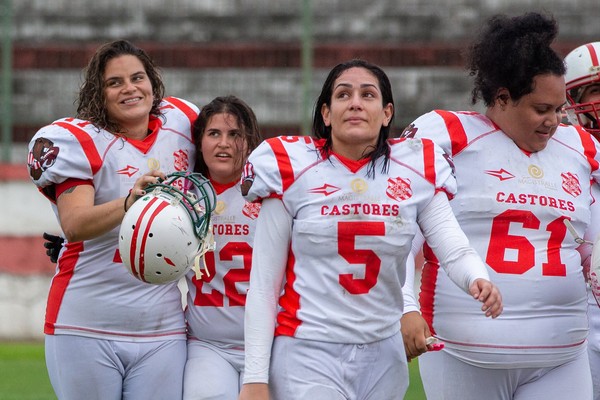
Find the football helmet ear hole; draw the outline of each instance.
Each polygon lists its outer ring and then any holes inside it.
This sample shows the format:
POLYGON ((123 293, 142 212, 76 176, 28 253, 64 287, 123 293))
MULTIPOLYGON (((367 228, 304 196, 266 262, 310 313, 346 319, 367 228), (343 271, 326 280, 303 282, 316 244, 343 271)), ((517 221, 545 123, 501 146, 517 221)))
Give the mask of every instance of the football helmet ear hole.
POLYGON ((139 198, 127 211, 121 225, 119 237, 119 249, 123 262, 131 274, 138 279, 148 283, 163 284, 179 280, 185 273, 195 265, 195 260, 211 247, 206 245, 210 242, 210 220, 216 204, 216 194, 208 179, 198 173, 177 172, 166 176, 164 180, 147 188, 147 194, 139 198))

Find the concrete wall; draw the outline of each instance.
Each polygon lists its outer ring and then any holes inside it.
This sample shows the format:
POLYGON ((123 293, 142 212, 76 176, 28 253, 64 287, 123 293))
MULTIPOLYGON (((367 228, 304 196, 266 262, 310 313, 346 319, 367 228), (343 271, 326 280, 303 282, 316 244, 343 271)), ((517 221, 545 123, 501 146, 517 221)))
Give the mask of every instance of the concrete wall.
MULTIPOLYGON (((81 78, 81 70, 90 54, 99 43, 118 38, 128 38, 144 46, 162 65, 169 94, 188 99, 201 106, 217 95, 234 93, 247 100, 256 111, 263 127, 297 127, 301 125, 303 105, 302 89, 303 77, 300 68, 300 46, 303 31, 302 0, 172 0, 166 3, 162 0, 55 0, 50 2, 35 0, 14 1, 15 64, 19 65, 13 76, 13 122, 16 127, 16 140, 26 142, 39 127, 59 117, 75 114, 74 101, 81 78), (187 45, 195 60, 174 54, 174 49, 187 45), (206 58, 215 47, 221 49, 220 58, 211 62, 206 58), (291 46, 293 56, 278 58, 283 51, 278 46, 291 46)), ((583 42, 600 39, 600 7, 597 0, 390 0, 312 0, 313 19, 312 27, 316 69, 312 77, 310 99, 316 98, 326 72, 336 63, 354 56, 364 57, 385 67, 392 79, 397 105, 396 129, 400 130, 425 110, 442 107, 464 109, 468 107, 470 80, 463 69, 460 54, 484 19, 495 13, 515 14, 530 10, 551 12, 561 24, 557 46, 562 54, 583 42)))
MULTIPOLYGON (((50 1, 20 0, 14 1, 17 39, 29 42, 76 42, 103 41, 118 37, 159 42, 197 42, 220 41, 249 42, 263 41, 274 42, 287 42, 299 40, 302 35, 302 0, 171 0, 167 3, 163 0, 56 0, 50 1)), ((446 41, 468 38, 483 19, 495 13, 515 14, 531 10, 552 12, 561 22, 561 37, 574 39, 597 34, 598 1, 593 0, 433 0, 312 0, 313 30, 317 41, 345 42, 350 41, 390 42, 415 40, 446 41)))

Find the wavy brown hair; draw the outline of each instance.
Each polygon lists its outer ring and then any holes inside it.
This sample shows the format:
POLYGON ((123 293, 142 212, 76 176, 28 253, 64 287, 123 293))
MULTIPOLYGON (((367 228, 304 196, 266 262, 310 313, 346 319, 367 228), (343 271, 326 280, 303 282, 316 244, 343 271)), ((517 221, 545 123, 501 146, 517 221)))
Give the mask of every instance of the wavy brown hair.
POLYGON ((80 88, 78 97, 76 101, 77 111, 77 117, 88 121, 98 128, 114 133, 123 131, 116 121, 112 120, 107 111, 104 87, 104 75, 107 63, 114 58, 125 55, 131 55, 136 57, 140 60, 151 83, 153 94, 153 102, 150 114, 158 117, 162 115, 159 106, 164 96, 165 89, 158 69, 146 52, 126 40, 118 40, 104 44, 98 49, 90 60, 84 71, 84 80, 80 88))

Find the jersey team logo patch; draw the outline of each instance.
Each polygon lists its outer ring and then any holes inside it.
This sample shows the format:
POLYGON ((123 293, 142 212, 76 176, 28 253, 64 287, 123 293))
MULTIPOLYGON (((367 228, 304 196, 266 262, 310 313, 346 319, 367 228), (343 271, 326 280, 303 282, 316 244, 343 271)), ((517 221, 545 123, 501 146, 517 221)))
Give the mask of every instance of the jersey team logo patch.
POLYGON ((581 192, 581 188, 578 176, 569 172, 565 172, 561 174, 562 182, 562 187, 564 191, 574 197, 580 196, 581 192))
POLYGON ((160 162, 158 159, 154 158, 149 158, 147 161, 148 167, 150 170, 155 171, 160 170, 160 162))
POLYGON ((28 164, 30 176, 35 180, 39 179, 44 171, 51 167, 55 162, 60 150, 52 141, 43 137, 39 137, 35 142, 31 150, 28 155, 28 164))
POLYGON ((174 169, 177 171, 185 171, 189 169, 189 157, 187 151, 181 150, 181 149, 173 153, 174 159, 174 169))
POLYGON ((402 201, 410 198, 412 195, 411 181, 407 178, 405 179, 399 177, 395 178, 388 178, 388 186, 386 192, 387 195, 391 198, 398 201, 402 201))
POLYGON ((531 164, 528 168, 528 172, 531 177, 535 179, 542 179, 544 176, 544 172, 541 167, 537 166, 538 165, 531 164))
POLYGON ((214 209, 215 214, 220 215, 225 211, 226 207, 226 205, 224 201, 219 200, 216 204, 215 211, 214 209))
POLYGON ((253 220, 254 220, 258 217, 261 205, 260 203, 252 203, 246 202, 242 210, 243 215, 244 215, 253 220))
POLYGON ((350 185, 353 192, 359 194, 365 193, 368 189, 368 185, 366 181, 362 179, 358 178, 351 181, 350 185))

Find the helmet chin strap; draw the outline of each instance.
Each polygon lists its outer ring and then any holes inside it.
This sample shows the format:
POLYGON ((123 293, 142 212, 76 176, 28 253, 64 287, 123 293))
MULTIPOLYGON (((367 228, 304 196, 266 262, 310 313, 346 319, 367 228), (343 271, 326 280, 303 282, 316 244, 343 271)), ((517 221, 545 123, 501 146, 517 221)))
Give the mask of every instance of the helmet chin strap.
POLYGON ((593 129, 597 129, 599 128, 598 124, 598 120, 591 116, 590 114, 586 113, 586 117, 590 120, 590 128, 593 129))
POLYGON ((584 128, 593 129, 598 129, 599 127, 599 121, 594 117, 592 113, 584 112, 586 113, 581 113, 579 119, 581 124, 584 128))
POLYGON ((210 272, 208 269, 205 259, 205 254, 210 251, 214 251, 216 247, 212 227, 209 220, 209 228, 207 234, 202 243, 198 253, 194 258, 193 266, 192 268, 195 273, 196 279, 200 281, 203 277, 205 273, 207 277, 210 277, 210 272), (200 259, 202 259, 203 269, 200 268, 200 259))

